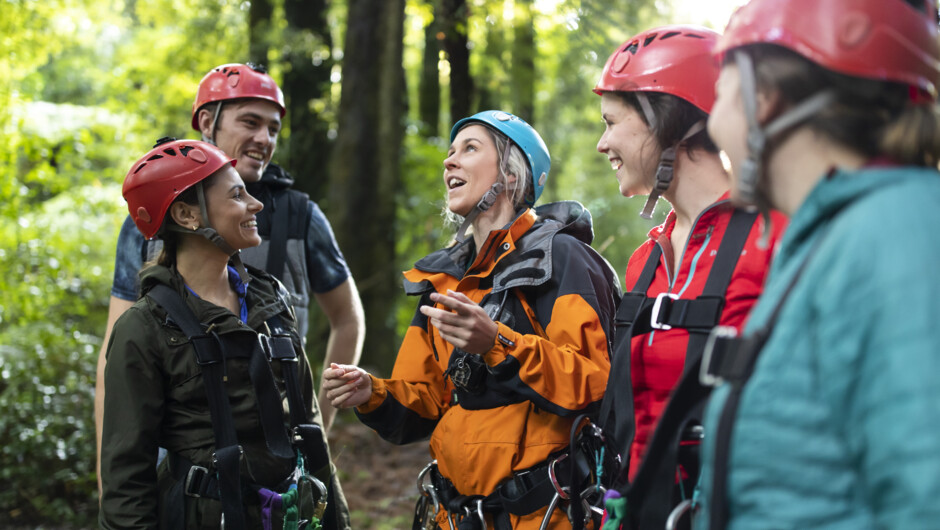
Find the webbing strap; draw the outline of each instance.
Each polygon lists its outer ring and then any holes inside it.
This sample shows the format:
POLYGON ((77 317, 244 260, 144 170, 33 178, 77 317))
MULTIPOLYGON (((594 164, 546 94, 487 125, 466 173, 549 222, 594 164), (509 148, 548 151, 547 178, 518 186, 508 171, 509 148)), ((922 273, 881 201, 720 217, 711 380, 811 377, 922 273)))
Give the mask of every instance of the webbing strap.
POLYGON ((268 254, 265 270, 279 280, 284 280, 287 251, 289 212, 289 193, 285 192, 278 194, 272 204, 272 212, 271 227, 268 254))
MULTIPOLYGON (((720 363, 732 371, 729 381, 731 388, 720 414, 715 436, 715 448, 711 496, 709 500, 709 530, 721 530, 725 528, 729 517, 727 499, 728 462, 731 449, 731 437, 743 389, 753 372, 759 354, 770 337, 783 307, 816 251, 825 238, 828 228, 828 224, 822 228, 823 233, 819 235, 785 289, 765 324, 751 335, 738 339, 737 347, 730 347, 725 350, 732 353, 738 359, 733 362, 720 363)), ((712 366, 716 366, 716 362, 712 361, 712 366)))
POLYGON ((280 362, 287 394, 291 428, 307 422, 304 412, 306 410, 300 385, 297 354, 289 335, 281 329, 279 318, 275 317, 267 321, 273 336, 266 338, 265 345, 268 354, 272 360, 276 360, 280 362))
MULTIPOLYGON (((704 348, 709 332, 718 322, 723 306, 724 296, 739 258, 757 217, 757 213, 735 210, 729 222, 701 295, 697 300, 717 300, 721 303, 716 307, 712 324, 708 327, 689 328, 689 336, 683 373, 659 419, 643 460, 632 483, 625 493, 629 506, 636 507, 631 513, 639 528, 658 528, 663 526, 672 508, 681 439, 686 428, 691 423, 700 421, 704 402, 711 390, 700 384, 698 376, 704 348)), ((626 484, 627 475, 622 474, 617 483, 626 484)), ((698 469, 688 469, 686 473, 697 473, 698 469)))
POLYGON ((221 358, 221 344, 214 335, 206 335, 203 331, 200 322, 178 294, 168 286, 158 285, 146 293, 164 309, 190 339, 196 351, 197 360, 208 360, 205 364, 200 362, 207 394, 211 420, 216 441, 215 466, 218 471, 222 510, 226 526, 231 530, 246 530, 246 524, 242 510, 242 497, 239 482, 239 468, 241 449, 238 444, 229 399, 223 383, 224 371, 224 362, 209 360, 221 358))

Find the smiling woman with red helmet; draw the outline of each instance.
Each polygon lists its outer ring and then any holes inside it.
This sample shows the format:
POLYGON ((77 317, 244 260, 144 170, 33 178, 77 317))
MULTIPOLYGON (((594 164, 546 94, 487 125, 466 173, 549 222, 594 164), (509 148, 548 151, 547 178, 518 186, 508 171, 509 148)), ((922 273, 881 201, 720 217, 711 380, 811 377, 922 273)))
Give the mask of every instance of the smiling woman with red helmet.
MULTIPOLYGON (((107 529, 220 527, 242 528, 278 527, 297 495, 288 493, 293 484, 329 485, 330 467, 325 443, 313 421, 315 402, 313 382, 285 289, 272 275, 241 264, 238 251, 261 244, 255 216, 263 206, 247 192, 232 158, 206 142, 165 139, 134 164, 124 180, 123 192, 132 219, 145 238, 161 238, 165 244, 156 263, 140 272, 142 297, 116 321, 107 351, 101 461, 102 492, 99 525, 107 529), (157 447, 167 448, 168 455, 157 468, 157 447), (305 474, 312 473, 325 469, 318 480, 305 474)), ((324 517, 310 509, 302 518, 324 517)), ((305 499, 312 490, 306 487, 300 494, 305 499)))
POLYGON ((940 63, 936 4, 926 0, 753 0, 735 13, 714 52, 723 65, 708 129, 718 145, 728 153, 734 172, 733 200, 762 209, 777 208, 791 216, 764 290, 740 340, 717 334, 700 374, 703 381, 717 385, 707 410, 698 528, 934 528, 940 518, 940 439, 933 428, 940 423, 940 325, 940 283, 935 279, 940 247, 936 232, 940 222, 940 126, 935 105, 940 63))
POLYGON ((698 390, 696 399, 672 404, 669 418, 678 415, 676 422, 659 422, 681 377, 697 368, 709 332, 716 324, 741 328, 761 289, 784 219, 775 212, 772 230, 753 214, 735 211, 729 200, 730 179, 704 127, 712 106, 718 67, 710 53, 719 35, 706 27, 671 25, 647 30, 627 40, 610 56, 594 91, 601 96, 601 114, 605 127, 596 148, 610 160, 623 196, 648 195, 642 216, 649 218, 661 195, 672 208, 663 224, 650 230, 648 240, 633 253, 626 268, 625 281, 629 290, 618 310, 618 328, 610 381, 599 420, 623 462, 616 488, 622 493, 644 465, 642 484, 630 492, 631 517, 636 526, 644 528, 662 527, 672 506, 689 497, 699 469, 696 452, 700 439, 700 405, 708 393, 698 390), (657 452, 650 463, 644 461, 653 441, 669 449, 657 452), (654 482, 662 485, 666 498, 656 498, 654 482), (684 478, 671 499, 677 476, 684 478), (764 231, 769 242, 758 244, 764 231))

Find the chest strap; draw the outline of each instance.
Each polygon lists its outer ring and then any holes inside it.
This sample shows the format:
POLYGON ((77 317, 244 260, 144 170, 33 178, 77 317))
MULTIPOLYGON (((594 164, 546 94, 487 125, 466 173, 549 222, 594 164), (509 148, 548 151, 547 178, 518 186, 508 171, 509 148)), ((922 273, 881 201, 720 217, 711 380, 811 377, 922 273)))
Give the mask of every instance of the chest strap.
POLYGON ((272 220, 269 243, 269 248, 265 270, 280 280, 284 282, 287 247, 290 201, 289 193, 285 191, 276 195, 272 201, 272 220))

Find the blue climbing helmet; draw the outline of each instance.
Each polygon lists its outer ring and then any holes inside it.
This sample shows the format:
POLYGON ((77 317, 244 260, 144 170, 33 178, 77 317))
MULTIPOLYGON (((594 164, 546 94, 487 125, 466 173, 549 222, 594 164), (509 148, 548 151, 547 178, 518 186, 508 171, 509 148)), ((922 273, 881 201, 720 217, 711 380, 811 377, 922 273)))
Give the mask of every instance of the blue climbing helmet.
POLYGON ((530 206, 534 205, 542 193, 551 165, 550 155, 546 145, 536 130, 521 118, 507 112, 496 110, 489 110, 480 112, 469 117, 459 120, 452 129, 450 139, 452 143, 460 129, 473 122, 479 122, 489 126, 500 132, 510 139, 526 156, 532 176, 533 193, 531 202, 527 196, 526 203, 530 206))

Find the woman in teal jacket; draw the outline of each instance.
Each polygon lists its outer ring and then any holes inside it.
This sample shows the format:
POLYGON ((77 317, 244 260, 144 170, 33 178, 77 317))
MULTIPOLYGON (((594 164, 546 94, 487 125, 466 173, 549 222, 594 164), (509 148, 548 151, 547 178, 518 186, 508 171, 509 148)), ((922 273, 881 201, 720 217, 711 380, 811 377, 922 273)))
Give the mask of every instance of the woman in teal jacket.
POLYGON ((742 204, 776 208, 791 216, 763 293, 747 324, 742 342, 715 335, 714 347, 707 351, 703 380, 725 383, 714 392, 705 419, 704 463, 695 528, 936 528, 940 523, 940 435, 940 282, 935 275, 940 258, 940 174, 940 125, 933 107, 940 70, 936 6, 932 0, 754 0, 734 14, 715 51, 723 65, 708 131, 729 157, 735 174, 733 198, 742 204))

